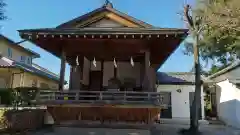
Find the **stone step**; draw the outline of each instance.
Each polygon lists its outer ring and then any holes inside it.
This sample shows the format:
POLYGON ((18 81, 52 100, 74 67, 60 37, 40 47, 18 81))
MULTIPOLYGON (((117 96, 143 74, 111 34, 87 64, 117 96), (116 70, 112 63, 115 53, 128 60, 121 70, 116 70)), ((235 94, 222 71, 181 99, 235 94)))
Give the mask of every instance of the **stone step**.
POLYGON ((225 125, 224 122, 217 120, 208 120, 209 124, 218 125, 225 125))
MULTIPOLYGON (((165 119, 161 118, 160 121, 157 122, 160 124, 177 124, 190 125, 190 120, 188 119, 176 119, 178 118, 174 119, 165 119)), ((199 124, 202 125, 207 125, 210 123, 206 120, 199 120, 199 124)))

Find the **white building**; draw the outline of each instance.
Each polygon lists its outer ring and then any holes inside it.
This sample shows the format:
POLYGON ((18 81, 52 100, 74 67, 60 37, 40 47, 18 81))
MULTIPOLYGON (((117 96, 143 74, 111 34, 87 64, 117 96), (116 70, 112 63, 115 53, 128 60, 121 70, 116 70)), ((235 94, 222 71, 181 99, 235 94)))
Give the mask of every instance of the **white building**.
POLYGON ((240 128, 240 63, 239 61, 222 70, 208 77, 212 80, 214 81, 216 85, 215 86, 211 88, 211 92, 216 94, 215 102, 213 103, 213 107, 215 104, 217 113, 218 119, 222 121, 226 124, 233 127, 240 128))
MULTIPOLYGON (((166 102, 171 106, 167 109, 163 110, 162 109, 161 118, 167 118, 185 120, 190 120, 190 106, 192 102, 194 97, 195 85, 194 86, 195 77, 194 73, 186 72, 175 72, 167 73, 159 72, 157 75, 158 82, 157 87, 157 91, 165 94, 170 96, 168 98, 164 98, 164 102, 166 102)), ((203 89, 201 89, 201 116, 200 120, 205 118, 204 109, 204 98, 203 89)))

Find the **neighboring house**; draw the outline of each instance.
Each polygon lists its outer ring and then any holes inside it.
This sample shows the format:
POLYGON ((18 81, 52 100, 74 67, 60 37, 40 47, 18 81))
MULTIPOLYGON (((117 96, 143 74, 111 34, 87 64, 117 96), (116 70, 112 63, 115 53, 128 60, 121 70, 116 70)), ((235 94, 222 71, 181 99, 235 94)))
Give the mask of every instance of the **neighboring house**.
MULTIPOLYGON (((163 101, 164 103, 169 105, 169 107, 163 110, 162 109, 161 118, 168 118, 184 120, 189 120, 190 118, 190 106, 194 98, 195 85, 195 74, 190 72, 168 72, 166 73, 162 72, 158 72, 157 75, 157 91, 162 93, 162 95, 164 95, 163 101)), ((205 119, 204 108, 204 98, 203 87, 201 90, 201 110, 200 115, 201 113, 201 119, 205 119)))
POLYGON ((35 58, 40 58, 40 55, 36 53, 17 44, 3 35, 0 35, 0 84, 0 88, 5 88, 26 87, 39 87, 45 89, 58 89, 59 77, 53 73, 44 68, 43 68, 36 64, 33 64, 32 61, 35 58))
POLYGON ((214 107, 215 106, 217 113, 218 119, 223 121, 224 122, 228 125, 240 128, 240 61, 238 61, 233 64, 222 70, 208 77, 208 79, 210 79, 215 82, 215 83, 214 87, 211 87, 211 94, 212 92, 214 96, 215 95, 213 99, 215 99, 212 103, 214 107))

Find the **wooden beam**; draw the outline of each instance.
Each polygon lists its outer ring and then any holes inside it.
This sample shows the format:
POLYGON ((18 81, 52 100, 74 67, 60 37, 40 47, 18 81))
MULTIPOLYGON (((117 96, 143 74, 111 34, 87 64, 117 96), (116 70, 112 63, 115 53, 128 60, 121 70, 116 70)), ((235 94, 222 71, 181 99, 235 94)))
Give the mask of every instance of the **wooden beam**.
POLYGON ((64 89, 65 79, 65 74, 66 60, 66 55, 63 48, 62 47, 61 54, 61 60, 60 75, 59 90, 63 90, 64 89))
POLYGON ((103 80, 104 72, 104 60, 101 60, 101 75, 102 73, 101 82, 101 86, 102 92, 104 89, 103 88, 103 84, 104 78, 103 80))
POLYGON ((71 91, 72 88, 73 83, 72 85, 73 78, 73 75, 74 67, 72 66, 70 66, 70 71, 69 84, 69 88, 71 91))
POLYGON ((150 51, 146 51, 145 54, 145 62, 144 60, 145 68, 145 80, 144 78, 145 82, 145 89, 148 89, 146 90, 151 91, 150 80, 150 72, 149 74, 150 70, 150 64, 149 66, 150 61, 150 51))

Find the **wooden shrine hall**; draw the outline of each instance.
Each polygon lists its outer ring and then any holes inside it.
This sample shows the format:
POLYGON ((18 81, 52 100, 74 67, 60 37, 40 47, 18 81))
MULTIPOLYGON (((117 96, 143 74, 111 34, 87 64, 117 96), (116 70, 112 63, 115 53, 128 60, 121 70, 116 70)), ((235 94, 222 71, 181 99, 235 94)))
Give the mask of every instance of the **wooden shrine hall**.
POLYGON ((117 121, 126 122, 140 122, 149 123, 158 116, 162 107, 164 107, 164 96, 157 92, 155 87, 156 83, 156 72, 160 67, 174 51, 185 38, 187 35, 187 29, 165 28, 155 27, 142 21, 136 19, 115 9, 111 2, 106 2, 102 7, 98 8, 93 11, 62 24, 54 28, 32 29, 19 30, 20 36, 49 52, 55 56, 61 58, 60 80, 59 91, 45 90, 41 90, 37 98, 37 103, 47 105, 48 110, 54 118, 55 123, 59 123, 63 121, 74 120, 82 120, 99 121, 103 122, 107 120, 117 122, 117 121), (69 90, 64 90, 65 67, 66 61, 71 67, 69 85, 69 90))

